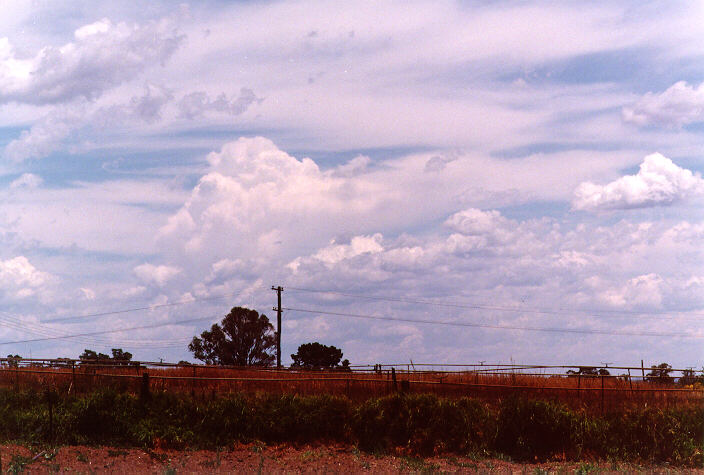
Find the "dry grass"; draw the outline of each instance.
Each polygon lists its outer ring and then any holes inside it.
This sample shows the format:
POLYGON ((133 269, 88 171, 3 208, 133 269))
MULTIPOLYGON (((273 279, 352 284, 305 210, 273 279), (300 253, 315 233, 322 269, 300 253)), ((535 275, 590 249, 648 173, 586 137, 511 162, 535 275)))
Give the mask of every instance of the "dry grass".
POLYGON ((219 393, 234 392, 252 393, 259 392, 309 395, 326 393, 344 395, 356 401, 400 391, 419 393, 431 393, 447 397, 471 396, 489 401, 498 400, 508 395, 519 394, 564 402, 573 407, 587 407, 610 410, 628 406, 649 404, 664 407, 684 405, 702 402, 704 390, 649 382, 625 377, 568 377, 563 374, 528 374, 518 371, 395 371, 396 383, 390 370, 341 372, 210 367, 206 366, 138 366, 82 365, 55 367, 35 364, 16 367, 0 366, 0 386, 36 389, 52 387, 62 392, 85 392, 107 385, 138 393, 143 383, 143 374, 148 373, 150 389, 190 393, 195 396, 206 397, 219 393))

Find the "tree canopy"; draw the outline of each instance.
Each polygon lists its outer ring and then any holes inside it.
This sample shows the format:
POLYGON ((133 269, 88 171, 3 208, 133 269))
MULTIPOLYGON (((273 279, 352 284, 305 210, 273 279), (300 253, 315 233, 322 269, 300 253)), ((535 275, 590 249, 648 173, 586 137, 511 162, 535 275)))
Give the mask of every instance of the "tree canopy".
POLYGON ((334 346, 328 346, 316 342, 299 345, 297 353, 291 355, 293 362, 291 367, 295 368, 314 369, 318 369, 349 368, 349 360, 344 360, 340 366, 339 364, 343 355, 342 351, 334 346))
POLYGON ((572 370, 568 370, 567 373, 570 376, 586 376, 590 377, 603 376, 609 376, 610 372, 604 368, 600 368, 585 366, 583 367, 579 367, 578 371, 572 370))
POLYGON ((654 382, 664 384, 670 384, 674 382, 674 378, 668 373, 672 372, 672 366, 666 363, 662 363, 657 366, 651 366, 651 370, 646 376, 645 380, 650 382, 654 382))
POLYGON ((125 365, 129 365, 133 355, 129 352, 127 352, 120 348, 114 348, 111 350, 112 356, 94 351, 95 350, 85 349, 83 353, 78 358, 85 364, 105 362, 108 362, 112 364, 125 365))
POLYGON ((216 365, 251 366, 271 366, 275 360, 274 352, 276 345, 273 327, 266 316, 254 310, 241 307, 234 307, 223 319, 221 324, 213 324, 210 330, 202 332, 200 337, 194 336, 188 347, 196 359, 200 360, 207 364, 216 365))

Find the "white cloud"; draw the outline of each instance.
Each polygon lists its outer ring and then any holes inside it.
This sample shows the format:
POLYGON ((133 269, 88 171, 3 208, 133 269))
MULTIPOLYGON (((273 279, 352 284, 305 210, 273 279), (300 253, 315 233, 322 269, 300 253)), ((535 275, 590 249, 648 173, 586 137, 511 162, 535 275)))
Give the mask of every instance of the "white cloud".
POLYGON ((107 18, 75 30, 74 41, 58 47, 45 46, 33 57, 26 59, 19 58, 7 38, 0 39, 0 103, 15 102, 38 104, 65 102, 77 98, 94 99, 107 90, 132 79, 154 64, 163 63, 174 53, 183 38, 169 21, 150 22, 143 25, 114 24, 107 18))
POLYGON ((700 176, 678 166, 669 159, 658 153, 646 156, 637 174, 625 176, 606 185, 597 185, 590 182, 583 183, 576 189, 573 204, 574 209, 593 211, 603 209, 622 209, 672 205, 687 198, 704 193, 704 181, 700 176))
POLYGON ((37 188, 43 184, 43 180, 40 176, 33 174, 29 173, 25 173, 10 183, 10 188, 13 189, 24 188, 33 189, 37 188))
POLYGON ((50 275, 35 268, 25 256, 19 256, 5 261, 0 261, 0 289, 16 298, 24 298, 33 295, 37 289, 41 287, 49 281, 50 275))
POLYGON ((692 123, 704 121, 704 82, 696 87, 691 86, 684 81, 678 81, 660 94, 648 93, 632 106, 624 107, 622 111, 623 121, 640 126, 655 125, 670 127, 679 127, 692 123))
POLYGON ((167 282, 175 277, 182 272, 179 268, 173 266, 161 265, 156 266, 148 263, 144 263, 134 268, 135 275, 145 283, 150 284, 155 284, 160 287, 163 287, 167 282))
POLYGON ((307 158, 298 160, 277 148, 271 141, 259 137, 250 139, 244 138, 224 145, 221 151, 208 156, 210 171, 202 177, 185 204, 160 231, 162 243, 171 246, 177 254, 200 255, 206 261, 216 261, 229 256, 285 256, 329 239, 327 231, 339 226, 340 233, 355 226, 349 217, 368 215, 383 198, 383 190, 376 197, 372 192, 376 187, 349 181, 321 171, 313 161, 307 158), (326 232, 312 234, 300 230, 315 229, 326 232))
POLYGON ((19 137, 11 141, 4 150, 5 157, 17 162, 27 159, 42 158, 63 147, 69 142, 73 135, 96 136, 110 132, 117 133, 122 129, 132 129, 137 125, 147 125, 158 126, 163 119, 168 122, 176 120, 177 116, 193 120, 210 110, 230 115, 239 115, 245 112, 250 105, 258 101, 250 90, 231 102, 222 93, 216 101, 200 103, 189 102, 188 113, 184 115, 184 102, 190 95, 185 96, 177 104, 172 91, 165 87, 150 83, 146 83, 141 94, 135 95, 125 101, 102 106, 95 102, 80 100, 67 105, 56 106, 42 118, 36 121, 29 130, 23 130, 19 137))

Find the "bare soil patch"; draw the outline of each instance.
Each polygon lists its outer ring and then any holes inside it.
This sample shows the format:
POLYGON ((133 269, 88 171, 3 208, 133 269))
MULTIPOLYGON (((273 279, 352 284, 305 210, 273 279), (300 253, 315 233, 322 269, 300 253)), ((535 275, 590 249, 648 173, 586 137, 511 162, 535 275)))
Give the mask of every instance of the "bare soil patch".
MULTIPOLYGON (((521 464, 499 459, 482 459, 464 456, 442 456, 419 458, 398 454, 379 455, 361 452, 354 447, 339 445, 267 445, 255 444, 239 444, 217 451, 199 450, 129 449, 109 447, 67 446, 48 448, 29 447, 17 445, 1 445, 0 452, 3 473, 142 473, 165 474, 192 473, 439 473, 529 473, 534 474, 557 473, 598 473, 621 472, 673 473, 669 466, 647 467, 623 463, 567 462, 553 462, 537 464, 521 464)), ((702 469, 690 470, 686 473, 704 473, 702 469)))

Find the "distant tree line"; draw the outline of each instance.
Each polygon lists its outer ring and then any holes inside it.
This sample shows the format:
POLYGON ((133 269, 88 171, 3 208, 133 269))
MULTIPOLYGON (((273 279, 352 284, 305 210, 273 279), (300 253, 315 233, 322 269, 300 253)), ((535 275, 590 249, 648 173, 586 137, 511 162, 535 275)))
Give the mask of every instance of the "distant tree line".
MULTIPOLYGON (((704 385, 704 367, 699 375, 692 369, 687 369, 682 372, 682 376, 676 378, 671 375, 673 371, 672 366, 667 363, 662 363, 658 365, 652 365, 649 372, 645 376, 644 380, 648 382, 663 384, 678 384, 684 386, 698 384, 704 385)), ((581 376, 588 377, 610 376, 609 371, 605 368, 601 368, 588 366, 584 366, 574 370, 568 370, 567 375, 571 377, 581 376)), ((628 377, 624 374, 623 377, 628 377)))

